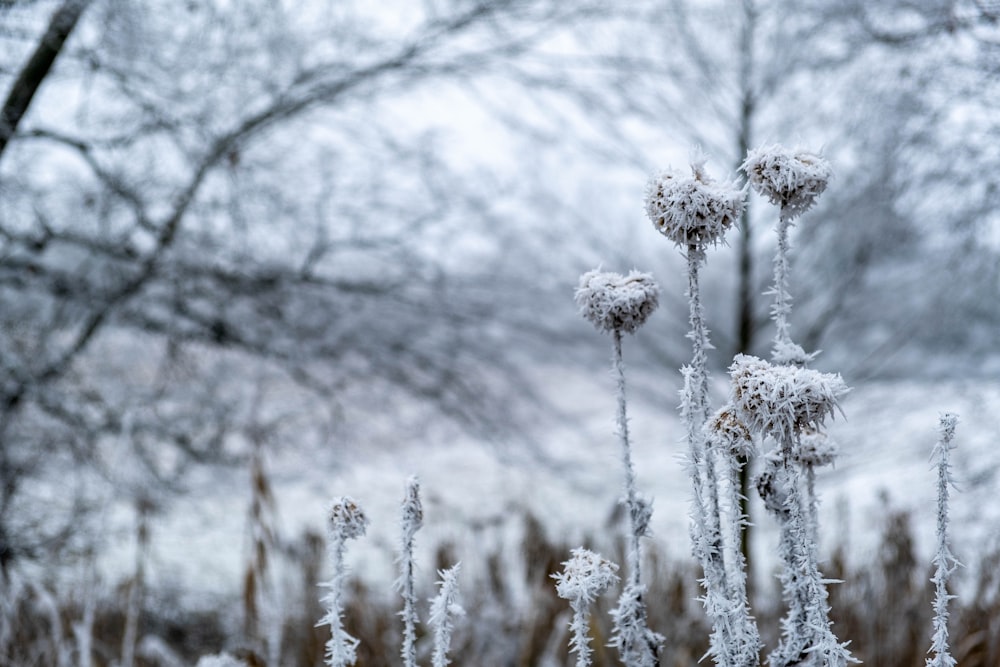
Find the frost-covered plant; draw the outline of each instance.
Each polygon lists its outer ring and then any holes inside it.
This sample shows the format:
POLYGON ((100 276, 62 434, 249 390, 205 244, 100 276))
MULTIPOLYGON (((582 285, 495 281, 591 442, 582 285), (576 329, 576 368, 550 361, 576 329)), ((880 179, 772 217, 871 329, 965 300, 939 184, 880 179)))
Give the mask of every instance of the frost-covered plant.
POLYGON ((624 503, 629 521, 626 558, 628 570, 627 583, 614 616, 616 620, 616 643, 626 664, 633 665, 655 664, 656 656, 662 637, 648 629, 646 608, 642 598, 645 590, 641 575, 641 538, 648 536, 648 528, 652 512, 652 504, 638 493, 629 439, 625 375, 622 351, 622 332, 633 333, 655 309, 658 303, 658 287, 651 275, 634 271, 625 276, 614 273, 591 271, 582 275, 575 297, 582 315, 599 329, 613 333, 613 369, 617 382, 617 407, 616 424, 624 472, 624 503))
POLYGON ((757 434, 774 438, 778 444, 777 449, 766 457, 757 485, 766 507, 779 521, 781 530, 779 552, 783 566, 781 577, 783 596, 789 609, 782 621, 782 636, 778 646, 769 656, 770 666, 808 665, 838 667, 856 661, 832 632, 825 582, 818 568, 817 547, 811 518, 812 512, 803 500, 795 457, 804 453, 800 446, 803 433, 810 434, 821 428, 827 416, 839 408, 839 398, 848 390, 840 376, 792 366, 780 366, 746 355, 737 355, 731 368, 731 400, 741 421, 757 434))
POLYGON ((746 174, 752 188, 781 209, 777 229, 778 243, 774 261, 774 284, 769 293, 774 296, 772 315, 776 328, 772 358, 775 363, 805 365, 816 355, 807 353, 791 339, 788 319, 792 302, 788 286, 788 232, 793 220, 807 211, 826 188, 832 173, 828 162, 818 155, 800 150, 793 151, 779 145, 771 145, 750 151, 741 167, 746 174))
POLYGON ((782 218, 795 219, 812 207, 817 197, 824 192, 832 175, 831 167, 825 159, 814 153, 799 149, 792 150, 780 145, 769 145, 750 150, 741 168, 746 174, 752 188, 782 210, 782 218))
POLYGON ((432 657, 432 667, 446 667, 450 662, 447 656, 451 643, 455 617, 464 615, 464 610, 459 603, 457 577, 460 570, 460 562, 450 568, 439 572, 440 580, 440 592, 431 602, 429 621, 434 631, 434 645, 432 657))
POLYGON ((634 333, 657 307, 659 291, 657 284, 650 274, 631 271, 625 276, 616 273, 593 270, 582 275, 574 297, 582 315, 599 330, 607 332, 626 333, 634 333))
POLYGON ((345 496, 334 500, 328 512, 328 548, 331 570, 331 580, 322 585, 329 590, 322 600, 327 612, 317 625, 329 625, 331 629, 331 637, 326 644, 326 662, 331 667, 341 667, 354 664, 359 640, 348 634, 342 624, 342 601, 346 570, 344 559, 347 539, 355 539, 364 535, 368 524, 365 514, 352 498, 345 496))
POLYGON ((949 613, 948 604, 955 596, 948 593, 947 585, 950 576, 960 564, 951 552, 948 531, 949 517, 948 512, 949 488, 953 485, 950 462, 950 450, 955 447, 952 443, 958 420, 957 414, 947 413, 941 416, 939 423, 940 436, 933 453, 937 460, 937 549, 933 560, 935 572, 931 580, 935 586, 934 614, 932 643, 928 652, 934 655, 926 661, 927 667, 954 667, 957 663, 950 653, 948 623, 949 613))
POLYGON ((775 365, 751 355, 735 355, 730 371, 732 381, 731 400, 741 420, 753 432, 774 437, 782 446, 787 447, 789 460, 794 454, 794 436, 800 435, 804 429, 818 430, 830 414, 839 408, 839 398, 849 390, 839 374, 830 374, 793 366, 775 365))
POLYGON ((685 426, 688 445, 688 463, 694 491, 692 534, 693 551, 704 571, 705 604, 714 628, 711 652, 718 664, 733 665, 732 656, 742 652, 745 637, 756 637, 756 628, 748 614, 746 618, 752 627, 732 626, 729 605, 732 597, 725 564, 718 474, 716 468, 716 454, 708 449, 704 427, 709 416, 707 352, 711 347, 700 296, 699 269, 705 259, 706 249, 723 241, 725 232, 739 220, 744 206, 744 191, 731 183, 714 181, 705 172, 704 161, 696 161, 692 166, 692 177, 668 170, 651 179, 647 187, 645 204, 646 212, 654 227, 684 251, 687 260, 690 337, 692 344, 692 362, 682 370, 684 385, 681 394, 681 416, 685 426))
POLYGON ((831 465, 836 459, 838 452, 838 447, 835 441, 825 433, 808 427, 801 430, 793 455, 793 460, 799 465, 802 475, 804 503, 811 542, 818 543, 818 496, 815 488, 816 468, 831 465))
POLYGON ((747 592, 746 561, 739 547, 742 529, 748 519, 742 514, 739 478, 742 467, 756 452, 753 437, 732 406, 726 405, 717 411, 705 426, 706 456, 717 456, 724 465, 721 475, 724 483, 720 485, 727 496, 718 503, 718 518, 708 522, 708 530, 717 531, 708 542, 720 549, 725 575, 725 590, 715 587, 706 592, 705 605, 714 627, 709 652, 715 657, 717 664, 750 667, 758 664, 761 642, 758 628, 751 614, 747 592))
POLYGON ((411 477, 407 480, 404 499, 402 505, 400 554, 397 561, 399 574, 394 586, 403 599, 404 606, 400 614, 404 624, 401 654, 404 667, 416 667, 416 625, 419 619, 416 610, 416 595, 414 591, 414 569, 413 550, 415 533, 422 527, 423 514, 419 491, 419 483, 416 477, 411 477))
POLYGON ((680 172, 666 170, 652 177, 647 184, 645 203, 646 214, 657 230, 683 248, 694 246, 702 249, 721 242, 727 230, 739 220, 744 204, 743 191, 727 182, 716 182, 708 176, 704 168, 705 160, 698 160, 691 165, 692 175, 688 176, 680 172))
MULTIPOLYGON (((603 558, 598 554, 585 548, 576 548, 571 553, 571 558, 563 563, 563 572, 551 574, 556 581, 556 589, 559 596, 569 601, 574 615, 570 623, 572 635, 570 643, 571 650, 577 653, 576 667, 589 667, 591 651, 589 633, 589 607, 604 591, 618 581, 617 565, 603 558)), ((633 664, 626 660, 627 665, 633 664)))

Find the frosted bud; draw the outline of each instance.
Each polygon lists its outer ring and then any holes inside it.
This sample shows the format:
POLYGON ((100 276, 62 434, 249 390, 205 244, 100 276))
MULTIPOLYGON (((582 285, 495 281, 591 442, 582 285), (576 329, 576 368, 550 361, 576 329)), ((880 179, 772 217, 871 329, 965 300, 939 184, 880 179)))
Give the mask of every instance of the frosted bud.
POLYGON ((836 441, 823 432, 807 427, 802 432, 796 447, 793 451, 793 459, 804 465, 818 467, 832 464, 835 460, 838 453, 838 447, 836 441))
POLYGON ((789 218, 798 217, 812 206, 817 198, 826 188, 832 173, 829 163, 819 155, 799 150, 791 150, 779 145, 771 145, 749 151, 741 168, 746 174, 752 188, 761 195, 767 197, 771 203, 782 207, 789 218))
POLYGON ((418 478, 412 475, 406 482, 405 496, 402 505, 402 521, 404 526, 404 530, 410 534, 414 533, 422 526, 423 516, 422 504, 419 493, 420 490, 418 478))
POLYGON ((755 357, 741 354, 736 356, 729 370, 732 379, 731 400, 741 421, 753 431, 781 437, 811 427, 816 430, 822 425, 827 415, 839 408, 838 399, 849 390, 839 374, 828 374, 809 369, 792 366, 777 366, 755 357))
POLYGON ((572 549, 570 560, 563 562, 564 572, 551 575, 557 582, 556 589, 559 596, 569 601, 591 603, 603 592, 618 581, 618 565, 603 558, 599 554, 584 548, 572 549))
POLYGON ((626 277, 616 273, 593 270, 582 275, 575 296, 575 300, 583 316, 591 322, 600 330, 632 333, 641 326, 658 305, 659 288, 650 274, 631 271, 626 277))
POLYGON ((819 352, 807 353, 800 345, 788 340, 780 340, 775 343, 772 353, 772 359, 775 364, 784 365, 788 365, 805 366, 813 360, 819 352))
POLYGON ((364 535, 368 524, 368 519, 356 502, 352 498, 345 496, 334 500, 328 513, 329 527, 332 533, 339 535, 345 539, 355 539, 364 535))
POLYGON ((749 458, 755 455, 756 451, 752 435, 747 427, 740 419, 732 405, 726 405, 717 411, 706 424, 705 428, 709 441, 715 444, 723 446, 732 455, 749 458))
POLYGON ((692 163, 692 177, 676 171, 665 171, 651 178, 647 185, 645 204, 646 214, 657 230, 678 245, 685 247, 694 245, 702 249, 721 241, 726 231, 740 219, 744 205, 744 191, 731 183, 714 181, 704 172, 704 162, 692 163))
POLYGON ((635 534, 639 536, 649 536, 649 526, 652 514, 652 501, 637 493, 635 493, 635 500, 630 510, 630 514, 631 522, 634 527, 635 534))

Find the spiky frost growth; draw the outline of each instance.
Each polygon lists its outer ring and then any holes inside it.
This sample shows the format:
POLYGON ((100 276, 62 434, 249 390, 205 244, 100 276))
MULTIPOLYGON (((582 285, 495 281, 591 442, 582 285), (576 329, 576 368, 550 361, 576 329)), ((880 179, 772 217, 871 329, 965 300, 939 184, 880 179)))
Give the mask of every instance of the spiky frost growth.
POLYGON ((800 467, 804 485, 803 494, 804 510, 811 540, 817 544, 819 539, 818 516, 818 495, 815 490, 816 468, 832 464, 835 460, 838 452, 837 443, 825 433, 809 428, 804 428, 800 434, 792 454, 792 458, 800 467))
POLYGON ((941 416, 939 424, 940 437, 934 449, 933 455, 937 457, 937 550, 933 560, 935 572, 931 580, 935 586, 934 614, 932 643, 928 652, 934 655, 926 661, 927 667, 954 667, 957 663, 950 653, 948 624, 949 613, 948 604, 955 596, 948 593, 947 584, 950 576, 960 564, 951 552, 948 533, 949 517, 948 512, 949 488, 954 485, 951 475, 950 452, 958 420, 957 414, 947 413, 941 416))
POLYGON ((439 582, 440 592, 431 602, 429 621, 434 630, 434 645, 432 657, 432 667, 446 667, 450 662, 447 656, 451 643, 452 634, 454 630, 454 618, 465 614, 464 610, 459 603, 457 577, 460 570, 460 562, 449 568, 438 573, 441 578, 439 582))
POLYGON ((774 296, 772 315, 777 330, 771 359, 778 364, 805 365, 815 357, 791 340, 788 322, 792 301, 788 286, 788 255, 789 249, 788 232, 793 220, 810 208, 816 199, 826 188, 832 173, 829 163, 817 155, 799 150, 793 151, 777 145, 750 150, 741 168, 746 174, 752 188, 781 209, 777 229, 778 243, 774 261, 774 284, 768 293, 774 296))
POLYGON ((589 607, 606 589, 618 581, 618 565, 603 558, 599 554, 584 548, 572 549, 570 560, 563 562, 563 572, 550 575, 556 580, 556 591, 560 597, 569 601, 573 614, 570 626, 572 634, 570 642, 571 650, 577 653, 576 667, 589 667, 591 651, 589 633, 589 607))
MULTIPOLYGON (((688 444, 688 468, 693 488, 692 517, 692 551, 703 568, 706 606, 711 613, 718 606, 709 601, 725 599, 730 594, 722 551, 722 535, 719 512, 719 482, 713 453, 706 450, 704 427, 709 415, 707 352, 711 347, 700 294, 699 267, 705 259, 707 247, 722 242, 724 233, 740 219, 744 205, 744 191, 729 183, 717 183, 706 175, 703 162, 695 162, 691 178, 676 172, 664 172, 649 181, 646 197, 646 212, 656 229, 686 251, 690 330, 688 337, 692 342, 692 361, 681 370, 684 379, 680 409, 688 444)), ((733 646, 732 630, 721 616, 713 616, 714 635, 726 646, 733 646)), ((719 656, 726 655, 727 651, 719 650, 719 656)))
POLYGON ((828 162, 820 156, 803 150, 791 150, 779 145, 772 145, 750 150, 741 168, 746 174, 752 188, 772 203, 782 208, 782 216, 790 219, 800 216, 814 204, 816 198, 824 192, 832 175, 832 171, 828 162))
POLYGON ((419 480, 414 476, 407 479, 405 494, 401 510, 401 537, 400 552, 397 562, 399 574, 394 586, 403 599, 404 607, 399 613, 404 623, 401 653, 404 667, 416 667, 416 625, 419 619, 416 610, 416 595, 414 591, 414 569, 413 550, 415 533, 422 527, 423 514, 419 491, 419 480))
POLYGON ((603 331, 632 333, 641 326, 658 305, 659 289, 651 274, 631 271, 625 276, 616 273, 593 270, 582 275, 575 295, 575 299, 582 315, 598 329, 603 331))
POLYGON ((745 355, 737 355, 730 369, 732 381, 731 399, 740 418, 753 432, 774 437, 778 443, 778 449, 767 456, 756 484, 766 508, 776 516, 781 526, 779 552, 783 567, 780 577, 783 595, 788 611, 782 621, 782 636, 778 646, 769 656, 770 667, 788 667, 792 665, 807 665, 811 667, 839 667, 856 661, 832 632, 825 582, 819 570, 811 504, 804 502, 794 456, 803 433, 813 431, 822 425, 827 415, 839 407, 838 400, 848 389, 839 376, 792 366, 774 366, 765 361, 745 355))
POLYGON ((660 647, 665 640, 664 636, 648 628, 647 611, 643 598, 646 591, 645 585, 632 582, 625 586, 615 609, 611 611, 614 624, 614 633, 611 645, 618 650, 623 663, 629 667, 655 667, 659 664, 657 656, 660 647))
POLYGON ((331 637, 326 644, 326 662, 331 667, 341 667, 354 664, 359 640, 348 634, 342 624, 342 600, 344 583, 346 578, 346 569, 343 561, 347 540, 364 536, 368 523, 367 518, 356 502, 352 498, 345 496, 334 500, 328 512, 328 550, 332 572, 331 579, 322 585, 329 590, 322 600, 327 612, 317 625, 329 625, 331 629, 331 637))
MULTIPOLYGON (((639 494, 631 454, 628 426, 625 374, 622 351, 622 332, 633 333, 656 308, 658 301, 658 287, 650 275, 633 271, 624 277, 618 274, 593 271, 583 274, 575 297, 582 314, 600 330, 611 331, 613 335, 613 351, 612 364, 617 383, 617 407, 616 424, 624 473, 624 492, 623 501, 628 519, 627 553, 628 583, 619 604, 620 616, 628 625, 626 633, 650 639, 658 636, 646 627, 647 615, 641 592, 645 589, 641 582, 641 538, 647 536, 652 510, 652 504, 639 494)), ((652 643, 652 648, 647 650, 648 658, 654 662, 658 644, 652 643)), ((644 646, 651 643, 644 640, 640 643, 644 646)))
MULTIPOLYGON (((742 421, 754 432, 771 435, 779 440, 808 428, 817 429, 821 427, 826 417, 839 407, 838 399, 849 390, 839 374, 829 374, 799 367, 773 365, 756 357, 740 354, 735 357, 730 369, 732 381, 732 401, 742 421)), ((789 440, 787 444, 791 455, 793 442, 789 440)))
POLYGON ((744 191, 731 183, 714 181, 705 172, 703 160, 691 164, 692 176, 687 176, 681 172, 666 170, 651 178, 647 185, 645 204, 646 214, 657 230, 676 244, 686 249, 694 245, 702 250, 723 240, 725 232, 740 219, 744 204, 744 191))
POLYGON ((715 413, 705 426, 706 457, 715 457, 723 463, 721 488, 728 494, 721 499, 716 509, 718 520, 708 520, 709 529, 718 531, 713 542, 714 552, 707 556, 714 561, 720 560, 726 579, 716 585, 706 586, 707 592, 703 601, 707 612, 714 621, 709 653, 719 665, 750 667, 758 664, 761 641, 756 621, 751 614, 747 592, 746 561, 740 549, 741 529, 746 523, 746 517, 742 514, 739 475, 745 461, 755 454, 754 440, 749 430, 738 417, 732 406, 726 405, 715 413))

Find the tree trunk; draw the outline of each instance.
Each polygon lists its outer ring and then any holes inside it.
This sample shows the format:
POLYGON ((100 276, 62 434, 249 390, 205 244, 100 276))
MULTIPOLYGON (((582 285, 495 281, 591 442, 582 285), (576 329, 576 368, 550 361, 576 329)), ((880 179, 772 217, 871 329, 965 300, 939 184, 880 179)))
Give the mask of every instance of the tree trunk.
POLYGON ((28 109, 34 96, 49 73, 54 62, 91 0, 65 0, 50 19, 48 27, 31 56, 21 70, 9 93, 0 112, 0 159, 28 109))

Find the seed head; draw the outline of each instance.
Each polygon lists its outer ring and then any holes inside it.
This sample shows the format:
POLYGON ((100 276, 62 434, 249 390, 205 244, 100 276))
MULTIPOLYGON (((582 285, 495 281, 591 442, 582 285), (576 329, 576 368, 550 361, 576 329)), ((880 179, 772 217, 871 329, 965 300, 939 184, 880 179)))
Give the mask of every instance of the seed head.
POLYGON ((741 421, 753 432, 779 436, 803 431, 807 426, 817 430, 832 411, 839 407, 838 399, 849 390, 839 374, 826 374, 814 370, 792 366, 776 366, 758 358, 746 355, 737 355, 729 369, 732 381, 731 400, 741 421))
POLYGON ((823 432, 807 427, 802 432, 796 447, 793 452, 793 458, 801 464, 819 467, 832 464, 835 460, 838 453, 838 446, 835 440, 823 432))
POLYGON ((741 168, 746 174, 752 188, 758 193, 768 198, 771 203, 782 207, 789 218, 797 218, 814 204, 815 200, 826 188, 832 173, 829 163, 818 155, 800 150, 791 150, 779 145, 771 145, 749 151, 741 168))
POLYGON ((685 248, 692 245, 702 249, 721 242, 726 231, 740 219, 744 205, 744 191, 731 183, 714 181, 705 172, 703 162, 692 163, 692 177, 679 172, 667 170, 651 178, 646 186, 645 209, 648 217, 658 231, 670 239, 676 244, 685 248))
POLYGON ((572 549, 572 557, 563 563, 565 571, 551 575, 557 582, 556 589, 559 596, 567 600, 591 603, 605 590, 618 581, 618 565, 603 558, 599 554, 584 548, 572 549))
POLYGON ((752 435, 747 427, 740 419, 734 407, 730 405, 726 405, 718 410, 715 414, 706 424, 705 428, 709 441, 725 448, 727 452, 740 457, 749 458, 756 452, 752 435))
POLYGON ((575 294, 575 299, 583 316, 591 322, 600 330, 607 331, 618 330, 632 334, 657 307, 659 288, 650 274, 632 271, 626 276, 615 273, 594 270, 583 274, 575 294))
POLYGON ((352 498, 345 496, 334 500, 328 513, 328 521, 331 532, 341 535, 345 539, 355 539, 364 535, 368 524, 368 520, 364 513, 358 505, 352 498))

